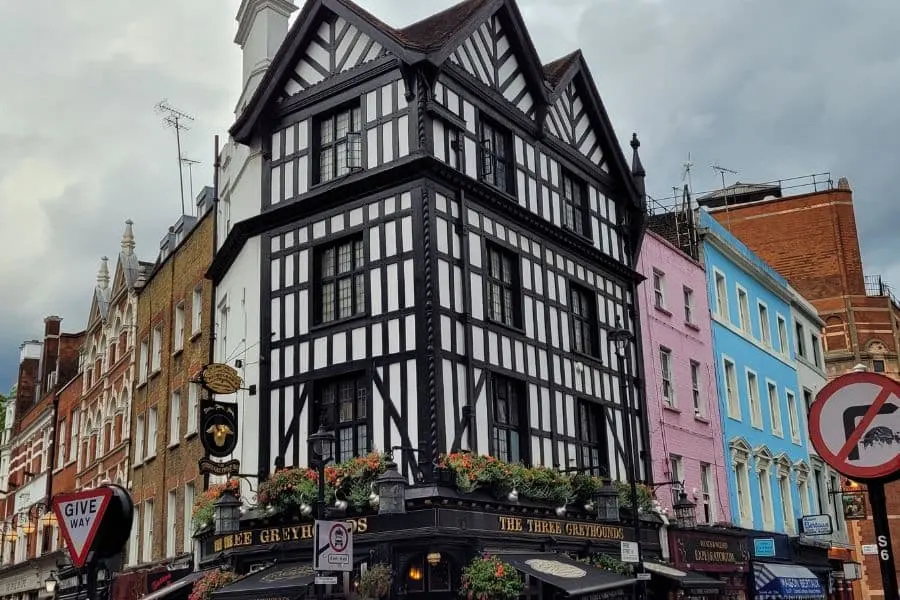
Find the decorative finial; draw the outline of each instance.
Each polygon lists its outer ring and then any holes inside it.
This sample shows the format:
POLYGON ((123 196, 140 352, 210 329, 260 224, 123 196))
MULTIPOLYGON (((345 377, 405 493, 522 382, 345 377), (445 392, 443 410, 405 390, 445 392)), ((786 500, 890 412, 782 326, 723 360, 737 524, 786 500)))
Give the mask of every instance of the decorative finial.
POLYGON ((639 152, 640 142, 636 133, 633 133, 632 139, 630 144, 633 150, 632 164, 631 169, 634 182, 642 201, 645 199, 645 185, 644 180, 646 173, 640 159, 639 152))
POLYGON ((108 267, 108 256, 102 256, 100 266, 97 275, 97 286, 101 289, 105 289, 108 287, 110 279, 108 267))
POLYGON ((633 134, 632 139, 630 144, 632 148, 636 151, 640 146, 640 142, 635 131, 633 134))
POLYGON ((135 240, 133 230, 133 221, 129 219, 124 223, 126 224, 121 243, 122 251, 125 255, 130 255, 133 253, 135 246, 135 240))

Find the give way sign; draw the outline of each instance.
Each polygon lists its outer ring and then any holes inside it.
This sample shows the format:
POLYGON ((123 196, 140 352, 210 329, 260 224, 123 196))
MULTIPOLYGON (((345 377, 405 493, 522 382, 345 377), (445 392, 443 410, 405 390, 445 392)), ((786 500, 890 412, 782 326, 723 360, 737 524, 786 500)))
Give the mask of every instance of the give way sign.
POLYGON ((855 480, 870 481, 883 481, 900 477, 900 383, 882 375, 866 372, 856 372, 843 375, 829 382, 817 395, 809 413, 809 435, 815 449, 822 459, 837 471, 855 480))
POLYGON ((113 490, 107 486, 75 493, 59 494, 53 498, 53 508, 68 548, 73 565, 79 568, 83 566, 97 534, 105 512, 113 496, 113 490))

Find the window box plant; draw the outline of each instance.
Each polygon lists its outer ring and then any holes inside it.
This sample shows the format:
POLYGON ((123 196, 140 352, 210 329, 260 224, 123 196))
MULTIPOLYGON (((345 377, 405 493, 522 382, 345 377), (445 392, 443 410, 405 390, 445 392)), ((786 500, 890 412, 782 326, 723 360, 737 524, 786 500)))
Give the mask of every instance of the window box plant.
POLYGON ((193 528, 195 532, 212 525, 214 513, 215 502, 225 490, 233 491, 235 495, 240 496, 240 482, 236 479, 230 479, 223 484, 213 485, 198 498, 195 501, 191 513, 193 528))
POLYGON ((216 569, 210 571, 200 579, 195 582, 188 600, 210 600, 215 591, 226 586, 235 581, 236 577, 232 571, 216 569))
POLYGON ((522 593, 525 587, 517 571, 510 565, 502 561, 496 556, 486 554, 475 558, 466 566, 462 573, 460 595, 469 600, 516 600, 522 593))
POLYGON ((382 563, 371 565, 360 577, 357 592, 361 597, 376 600, 384 597, 389 594, 391 583, 391 571, 389 566, 382 563))

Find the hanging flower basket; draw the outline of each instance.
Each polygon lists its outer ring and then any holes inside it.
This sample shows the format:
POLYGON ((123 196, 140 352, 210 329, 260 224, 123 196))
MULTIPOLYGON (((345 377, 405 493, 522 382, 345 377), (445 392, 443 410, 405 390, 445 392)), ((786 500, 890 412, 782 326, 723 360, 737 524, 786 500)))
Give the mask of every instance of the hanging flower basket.
POLYGON ((238 497, 240 494, 240 482, 236 479, 231 479, 222 484, 210 486, 200 497, 195 500, 191 513, 194 532, 196 532, 211 524, 213 520, 215 503, 225 490, 233 491, 238 497))
POLYGON ((361 597, 376 600, 384 597, 390 592, 391 580, 391 570, 388 565, 379 563, 371 566, 360 577, 357 592, 361 597))
POLYGON ((210 600, 212 596, 213 592, 233 582, 237 578, 233 572, 216 569, 211 571, 194 583, 191 593, 188 600, 210 600))
POLYGON ((372 452, 365 456, 352 458, 334 467, 326 468, 326 483, 334 492, 335 497, 345 500, 352 509, 363 511, 370 507, 370 497, 373 492, 373 485, 376 478, 387 470, 388 459, 385 454, 378 452, 372 452))
POLYGON ((551 503, 555 505, 566 504, 573 498, 572 482, 570 477, 554 469, 542 467, 520 468, 516 470, 517 485, 520 496, 534 501, 551 503))
POLYGON ((258 504, 264 506, 271 506, 285 512, 295 512, 303 506, 310 506, 316 501, 318 490, 318 474, 314 469, 300 468, 278 470, 268 479, 260 484, 257 499, 258 504))
POLYGON ((512 566, 495 556, 485 554, 472 560, 465 568, 462 573, 460 595, 468 600, 515 600, 523 593, 524 585, 518 573, 512 566))
MULTIPOLYGON (((647 514, 651 512, 653 508, 654 494, 651 488, 642 484, 636 484, 638 513, 640 514, 647 514)), ((632 505, 632 497, 630 484, 623 482, 616 482, 615 485, 618 491, 619 496, 620 506, 625 509, 631 511, 632 505)))
POLYGON ((470 493, 480 489, 485 489, 497 495, 505 494, 512 490, 515 484, 514 477, 514 466, 503 462, 494 457, 478 455, 464 452, 447 454, 441 457, 439 466, 454 473, 456 486, 459 491, 465 493, 470 493))

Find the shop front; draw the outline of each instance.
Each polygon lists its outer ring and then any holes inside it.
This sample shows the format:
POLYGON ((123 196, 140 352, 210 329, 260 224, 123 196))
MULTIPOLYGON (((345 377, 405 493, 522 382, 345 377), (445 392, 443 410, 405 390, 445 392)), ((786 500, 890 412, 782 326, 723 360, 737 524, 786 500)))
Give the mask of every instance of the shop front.
POLYGON ((53 579, 57 561, 63 554, 59 551, 54 551, 43 556, 10 566, 0 571, 0 599, 7 600, 36 600, 53 597, 52 593, 47 591, 47 579, 53 579))
MULTIPOLYGON (((561 517, 557 511, 535 506, 516 506, 420 497, 419 501, 408 502, 405 513, 346 516, 342 519, 353 534, 353 571, 328 574, 336 579, 326 586, 326 595, 339 597, 356 590, 362 576, 377 566, 387 566, 392 574, 390 597, 411 600, 447 600, 459 598, 461 572, 474 557, 496 556, 520 573, 525 585, 524 596, 530 600, 542 600, 561 596, 591 600, 626 600, 633 597, 637 578, 599 565, 618 561, 622 555, 622 542, 635 542, 634 527, 618 522, 605 522, 587 513, 561 517), (588 561, 589 557, 605 559, 588 561)), ((232 533, 211 533, 201 536, 201 569, 230 568, 240 577, 238 581, 215 592, 215 600, 256 600, 270 598, 298 598, 313 594, 312 547, 314 522, 287 515, 267 516, 249 512, 240 519, 240 529, 232 533)), ((659 520, 642 519, 641 538, 645 559, 659 558, 659 520)))
POLYGON ((748 576, 750 568, 746 539, 742 534, 730 529, 707 527, 698 527, 690 530, 676 529, 669 529, 670 558, 674 567, 687 574, 681 579, 685 583, 676 582, 675 597, 689 598, 717 596, 727 600, 746 600, 747 596, 748 576), (696 576, 688 577, 690 573, 699 574, 703 579, 696 576))
POLYGON ((794 540, 783 534, 757 531, 752 531, 748 537, 748 545, 751 550, 753 578, 752 587, 754 600, 814 600, 825 599, 829 593, 831 574, 827 559, 827 546, 812 545, 794 540))

